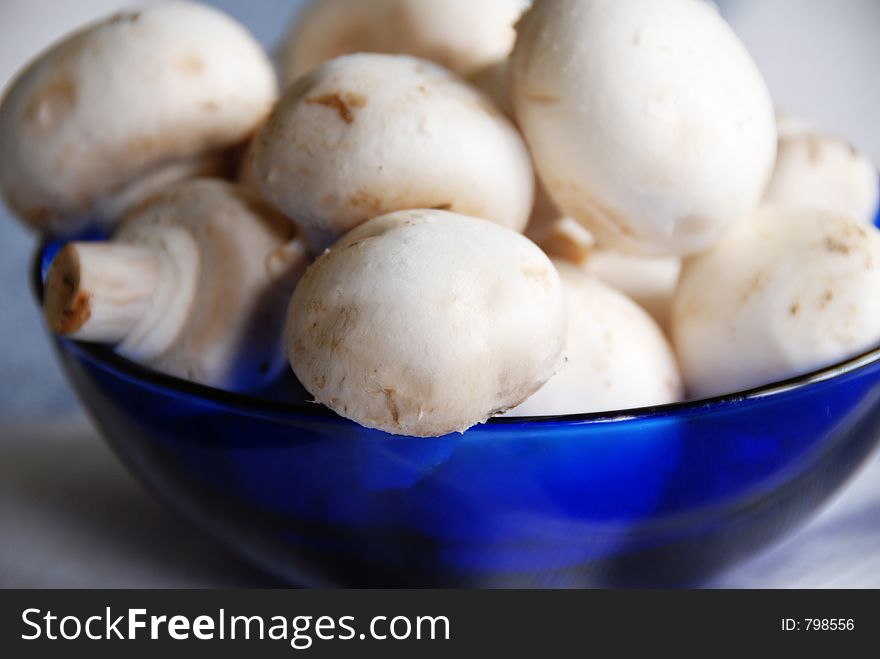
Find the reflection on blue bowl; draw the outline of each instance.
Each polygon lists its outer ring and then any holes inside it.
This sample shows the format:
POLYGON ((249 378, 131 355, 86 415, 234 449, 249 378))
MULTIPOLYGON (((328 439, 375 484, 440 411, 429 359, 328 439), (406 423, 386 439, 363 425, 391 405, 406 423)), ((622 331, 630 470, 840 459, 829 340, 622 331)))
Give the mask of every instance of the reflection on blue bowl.
MULTIPOLYGON (((60 339, 55 342, 69 378, 103 433, 131 470, 156 496, 253 562, 297 585, 534 586, 560 587, 694 584, 783 534, 823 502, 861 464, 880 437, 880 349, 811 375, 749 392, 704 401, 621 412, 535 419, 497 419, 461 434, 432 439, 397 437, 362 428, 306 400, 293 378, 258 398, 223 392, 157 374, 126 361, 105 348, 60 339)), ((35 281, 38 297, 42 273, 59 246, 49 242, 37 256, 35 281)))

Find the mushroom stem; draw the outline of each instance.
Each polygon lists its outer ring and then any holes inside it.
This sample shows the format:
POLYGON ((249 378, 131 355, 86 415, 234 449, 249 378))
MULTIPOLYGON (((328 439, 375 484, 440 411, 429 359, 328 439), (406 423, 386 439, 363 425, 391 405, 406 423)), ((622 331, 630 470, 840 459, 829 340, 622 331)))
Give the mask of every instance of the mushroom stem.
POLYGON ((265 261, 266 270, 270 278, 292 294, 299 280, 311 261, 311 256, 305 243, 301 238, 296 237, 268 254, 265 261))
POLYGON ((65 246, 59 253, 52 264, 45 283, 44 310, 49 326, 56 334, 84 340, 117 343, 124 339, 147 312, 153 300, 163 262, 158 253, 150 247, 130 244, 73 242, 65 246))
POLYGON ((576 264, 585 262, 594 250, 596 241, 591 232, 572 217, 564 216, 557 219, 546 230, 538 243, 547 254, 576 264))

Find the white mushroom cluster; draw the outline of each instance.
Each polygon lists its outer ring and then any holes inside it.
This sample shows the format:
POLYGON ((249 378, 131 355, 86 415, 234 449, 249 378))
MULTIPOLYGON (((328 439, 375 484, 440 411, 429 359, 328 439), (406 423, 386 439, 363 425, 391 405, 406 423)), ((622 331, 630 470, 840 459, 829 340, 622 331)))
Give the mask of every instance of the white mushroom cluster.
POLYGON ((51 330, 62 337, 108 344, 123 356, 158 371, 228 390, 252 391, 294 375, 316 402, 370 429, 424 438, 462 431, 498 415, 525 417, 609 412, 745 390, 836 363, 880 344, 880 232, 872 226, 880 192, 876 167, 847 142, 775 111, 768 89, 745 48, 711 3, 704 0, 312 0, 281 44, 281 86, 262 47, 232 18, 195 2, 160 2, 89 25, 46 51, 20 73, 0 103, 0 192, 15 214, 38 231, 70 239, 51 265, 45 285, 44 311, 51 330), (107 241, 79 242, 75 233, 94 224, 105 229, 107 241))

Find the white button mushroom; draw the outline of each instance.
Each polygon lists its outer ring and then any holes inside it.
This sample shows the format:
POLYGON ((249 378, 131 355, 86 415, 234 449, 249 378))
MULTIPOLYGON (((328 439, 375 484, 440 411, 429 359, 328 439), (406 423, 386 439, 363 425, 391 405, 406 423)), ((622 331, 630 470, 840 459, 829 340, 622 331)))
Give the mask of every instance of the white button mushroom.
POLYGON ((764 200, 766 204, 798 206, 841 213, 865 224, 871 224, 876 220, 880 198, 880 176, 875 166, 867 156, 841 138, 823 133, 801 121, 786 117, 779 123, 779 144, 775 170, 765 193, 764 200))
POLYGON ((709 246, 758 203, 773 167, 776 145, 774 111, 767 87, 741 42, 708 1, 696 0, 537 0, 518 25, 519 37, 511 58, 511 95, 517 117, 533 155, 538 174, 561 211, 585 224, 602 244, 630 253, 653 256, 690 254, 709 246))
POLYGON ((284 46, 281 58, 286 82, 290 83, 323 62, 341 55, 363 52, 410 55, 435 61, 463 75, 506 57, 513 45, 515 38, 514 24, 529 4, 528 0, 372 0, 314 0, 296 20, 284 46))
POLYGON ((0 104, 0 189, 12 209, 33 226, 45 230, 72 232, 93 213, 109 208, 120 210, 113 200, 124 195, 144 175, 207 156, 243 141, 267 115, 278 92, 272 66, 256 41, 238 23, 208 6, 170 1, 122 13, 74 34, 44 53, 19 75, 0 104))
POLYGON ((660 328, 638 305, 577 266, 558 260, 554 262, 561 279, 568 309, 568 324, 564 365, 542 388, 523 403, 509 412, 508 416, 535 416, 584 413, 625 409, 676 402, 681 399, 683 391, 675 356, 660 328))
POLYGON ((232 184, 208 179, 173 184, 123 219, 112 242, 70 242, 53 261, 45 286, 44 309, 50 328, 58 334, 78 339, 115 344, 119 353, 156 370, 220 388, 236 390, 253 389, 274 380, 285 366, 282 337, 287 303, 296 280, 307 264, 304 246, 294 237, 294 227, 286 218, 232 184))
POLYGON ((315 261, 300 281, 290 304, 287 331, 288 354, 296 376, 317 401, 362 425, 395 434, 437 436, 465 429, 517 405, 541 387, 559 367, 565 332, 565 310, 560 280, 550 260, 527 238, 490 222, 436 210, 402 211, 374 219, 353 230, 315 261))
POLYGON ((357 54, 328 61, 288 89, 255 140, 254 165, 264 196, 306 229, 339 235, 373 217, 398 210, 436 208, 488 219, 520 232, 526 225, 533 200, 534 175, 527 149, 515 128, 484 96, 456 76, 435 64, 405 56, 357 54))
POLYGON ((686 386, 692 396, 701 397, 735 392, 811 371, 857 354, 880 342, 880 232, 839 214, 786 207, 765 207, 754 214, 710 250, 685 261, 672 313, 672 334, 686 386))

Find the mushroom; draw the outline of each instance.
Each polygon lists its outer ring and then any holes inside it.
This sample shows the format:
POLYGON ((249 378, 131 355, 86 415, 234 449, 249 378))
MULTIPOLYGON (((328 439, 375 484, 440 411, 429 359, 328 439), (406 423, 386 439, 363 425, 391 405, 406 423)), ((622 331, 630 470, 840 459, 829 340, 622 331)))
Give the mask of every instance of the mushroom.
POLYGON ((595 238, 589 230, 574 219, 560 214, 539 179, 535 181, 535 199, 530 218, 524 233, 530 239, 540 246, 550 256, 576 263, 583 262, 595 247, 595 238))
POLYGON ((681 259, 674 257, 657 257, 653 258, 634 256, 603 247, 599 247, 590 252, 583 264, 585 270, 634 301, 650 315, 662 329, 668 330, 671 310, 682 265, 681 259))
POLYGON ((288 353, 294 373, 319 403, 360 424, 395 434, 435 436, 462 431, 522 402, 544 384, 558 368, 565 335, 565 309, 560 279, 549 259, 526 237, 487 221, 438 210, 410 210, 374 218, 350 232, 314 262, 302 278, 291 300, 286 333, 288 353))
POLYGON ((410 55, 435 61, 463 75, 505 58, 512 48, 515 38, 514 24, 531 0, 442 0, 371 0, 314 0, 303 13, 298 16, 284 45, 281 56, 284 80, 289 84, 325 61, 342 55, 363 52, 410 55))
POLYGON ((291 222, 235 185, 217 180, 182 181, 163 190, 123 219, 111 242, 68 242, 53 262, 45 283, 44 310, 50 329, 60 336, 115 345, 120 354, 162 372, 223 389, 250 390, 273 381, 285 365, 282 337, 286 306, 296 281, 306 265, 306 254, 291 222))
POLYGON ((634 302, 575 265, 555 259, 554 264, 561 278, 568 312, 568 323, 564 365, 544 386, 519 406, 508 412, 507 416, 538 416, 598 412, 670 403, 680 400, 683 393, 679 371, 673 351, 657 324, 634 302))
POLYGON ((568 216, 556 216, 553 220, 546 223, 541 222, 531 223, 527 228, 525 235, 538 244, 548 255, 574 263, 583 263, 594 250, 596 245, 594 237, 590 231, 574 219, 568 216))
POLYGON ((240 24, 213 8, 184 2, 167 2, 116 15, 77 32, 45 52, 16 78, 0 105, 0 190, 13 210, 36 229, 69 234, 101 212, 120 213, 125 205, 135 204, 144 197, 132 193, 144 176, 156 177, 164 183, 176 175, 205 171, 203 162, 212 160, 218 153, 245 140, 267 115, 278 93, 273 68, 259 45, 240 24))
POLYGON ((311 243, 318 251, 335 238, 368 219, 397 210, 435 208, 488 219, 520 232, 526 226, 533 200, 534 174, 527 149, 515 128, 486 97, 453 74, 432 63, 405 56, 357 53, 326 62, 286 91, 254 143, 254 167, 264 196, 308 231, 325 237, 311 243))
POLYGON ((156 167, 103 199, 98 199, 93 210, 98 217, 110 220, 114 223, 124 216, 128 209, 132 209, 144 202, 165 188, 179 181, 201 178, 228 178, 233 170, 234 159, 228 152, 214 152, 175 161, 156 167))
POLYGON ((776 144, 774 110, 767 87, 744 47, 710 2, 698 0, 537 0, 517 25, 518 39, 511 57, 510 93, 518 121, 533 155, 537 172, 560 211, 585 224, 601 244, 629 253, 648 256, 679 256, 705 249, 758 204, 773 167, 776 144))
POLYGON ((764 196, 764 202, 773 205, 792 205, 841 213, 865 224, 873 224, 877 216, 880 199, 880 176, 875 166, 868 157, 840 137, 825 134, 802 121, 787 116, 779 123, 779 138, 776 166, 764 196))
POLYGON ((561 216, 550 201, 539 181, 536 188, 536 203, 525 235, 541 247, 543 251, 553 258, 580 266, 595 277, 626 295, 647 311, 664 330, 668 329, 669 315, 681 267, 681 259, 674 257, 647 257, 635 256, 597 245, 592 233, 581 224, 569 216, 561 216))
POLYGON ((759 210, 711 249, 685 261, 673 308, 672 335, 686 386, 691 396, 702 397, 739 391, 802 374, 860 353, 880 342, 880 232, 872 226, 865 226, 844 215, 801 208, 767 206, 759 210))

